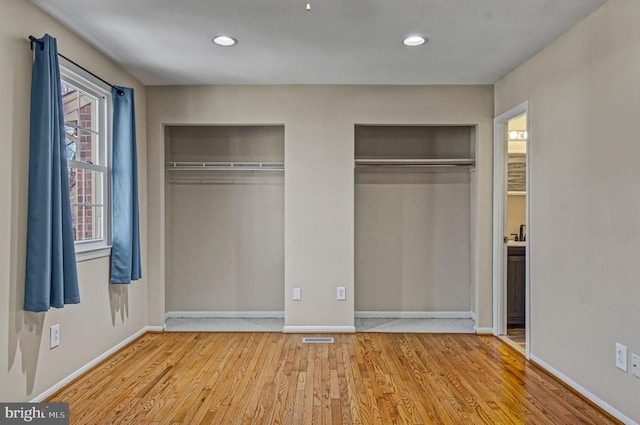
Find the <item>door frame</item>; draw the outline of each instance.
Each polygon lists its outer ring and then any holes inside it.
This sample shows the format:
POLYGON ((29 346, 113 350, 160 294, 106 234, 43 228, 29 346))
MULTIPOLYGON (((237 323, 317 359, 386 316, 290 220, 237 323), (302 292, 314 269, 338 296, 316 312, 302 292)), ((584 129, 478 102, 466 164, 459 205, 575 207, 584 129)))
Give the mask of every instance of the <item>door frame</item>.
POLYGON ((507 181, 508 162, 507 155, 507 129, 508 121, 521 115, 526 114, 526 130, 528 134, 526 145, 526 230, 525 302, 525 331, 526 345, 525 352, 526 358, 530 360, 530 332, 530 265, 531 259, 530 250, 531 232, 529 216, 530 198, 530 142, 531 138, 530 123, 529 102, 525 101, 494 118, 494 162, 493 221, 493 328, 495 336, 506 335, 507 323, 506 309, 507 305, 506 293, 507 259, 507 245, 504 241, 507 231, 507 200, 508 196, 507 181))

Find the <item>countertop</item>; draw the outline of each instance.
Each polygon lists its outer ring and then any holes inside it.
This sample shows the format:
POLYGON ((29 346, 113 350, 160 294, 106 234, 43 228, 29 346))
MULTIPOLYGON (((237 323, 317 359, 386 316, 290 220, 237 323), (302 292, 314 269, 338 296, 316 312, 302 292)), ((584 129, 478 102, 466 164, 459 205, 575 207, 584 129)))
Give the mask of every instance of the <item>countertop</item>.
POLYGON ((526 241, 516 241, 510 240, 507 242, 507 246, 510 247, 526 247, 526 241))

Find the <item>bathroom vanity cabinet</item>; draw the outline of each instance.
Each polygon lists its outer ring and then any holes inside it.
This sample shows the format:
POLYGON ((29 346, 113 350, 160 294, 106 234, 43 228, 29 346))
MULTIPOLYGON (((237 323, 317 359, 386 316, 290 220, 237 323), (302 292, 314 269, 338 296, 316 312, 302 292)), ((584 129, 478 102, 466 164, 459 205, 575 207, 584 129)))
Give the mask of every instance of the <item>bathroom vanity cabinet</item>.
POLYGON ((508 327, 522 328, 525 324, 525 281, 526 251, 525 247, 515 246, 508 247, 507 262, 507 323, 508 327))

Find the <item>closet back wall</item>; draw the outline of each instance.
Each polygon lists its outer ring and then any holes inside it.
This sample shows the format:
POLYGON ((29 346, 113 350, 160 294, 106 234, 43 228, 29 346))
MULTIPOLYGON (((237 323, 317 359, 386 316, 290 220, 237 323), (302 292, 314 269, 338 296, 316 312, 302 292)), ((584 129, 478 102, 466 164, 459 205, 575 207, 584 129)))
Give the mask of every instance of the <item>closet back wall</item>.
MULTIPOLYGON (((398 166, 368 167, 356 167, 355 181, 355 311, 365 315, 369 312, 392 314, 415 312, 469 312, 473 309, 471 282, 471 209, 470 172, 468 166, 418 166, 406 167, 398 166)), ((404 160, 417 160, 474 159, 475 132, 472 126, 355 126, 355 159, 404 160)))
POLYGON ((358 172, 356 178, 355 199, 356 267, 356 290, 355 311, 370 311, 469 312, 472 308, 470 276, 470 196, 469 171, 464 169, 457 171, 398 172, 392 173, 358 172))
MULTIPOLYGON (((284 177, 282 171, 243 171, 173 170, 169 167, 167 175, 169 189, 167 207, 169 242, 167 252, 166 311, 243 312, 284 311, 284 177)), ((284 128, 280 126, 173 126, 166 129, 166 152, 168 162, 284 162, 284 128)))

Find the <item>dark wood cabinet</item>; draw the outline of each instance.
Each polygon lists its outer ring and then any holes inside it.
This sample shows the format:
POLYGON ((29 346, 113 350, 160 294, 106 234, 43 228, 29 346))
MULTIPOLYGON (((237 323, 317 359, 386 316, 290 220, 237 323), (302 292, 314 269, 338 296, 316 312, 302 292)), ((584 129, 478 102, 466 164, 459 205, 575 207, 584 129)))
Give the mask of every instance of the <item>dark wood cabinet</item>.
POLYGON ((525 247, 508 247, 507 266, 507 327, 524 327, 525 323, 525 287, 526 271, 525 273, 526 262, 525 247))

